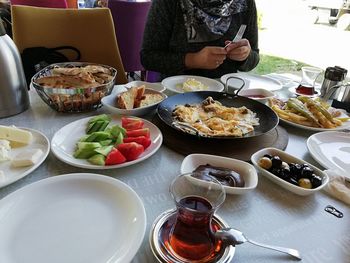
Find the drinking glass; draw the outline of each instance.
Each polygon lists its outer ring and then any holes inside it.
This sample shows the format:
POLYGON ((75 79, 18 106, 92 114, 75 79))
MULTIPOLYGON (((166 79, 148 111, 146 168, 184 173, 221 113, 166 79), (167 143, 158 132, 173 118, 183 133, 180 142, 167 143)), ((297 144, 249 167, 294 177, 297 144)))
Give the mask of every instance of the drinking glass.
POLYGON ((296 91, 301 94, 308 95, 314 95, 315 93, 315 82, 318 76, 321 74, 322 70, 318 68, 314 67, 308 67, 304 66, 306 67, 302 67, 302 79, 299 86, 297 87, 296 91))
POLYGON ((216 257, 221 248, 221 241, 215 240, 214 232, 217 230, 212 223, 212 218, 215 212, 225 200, 225 190, 218 180, 209 176, 204 176, 192 173, 177 176, 170 185, 170 192, 176 204, 177 210, 176 220, 171 229, 169 237, 170 248, 175 255, 182 260, 186 261, 205 262, 210 262, 216 257))

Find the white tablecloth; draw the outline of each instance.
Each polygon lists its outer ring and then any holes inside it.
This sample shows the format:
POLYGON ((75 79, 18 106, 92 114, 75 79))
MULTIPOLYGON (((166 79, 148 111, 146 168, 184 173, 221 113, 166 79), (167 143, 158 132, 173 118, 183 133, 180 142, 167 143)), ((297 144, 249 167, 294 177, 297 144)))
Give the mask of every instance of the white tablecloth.
MULTIPOLYGON (((329 197, 322 192, 306 197, 300 197, 285 190, 260 175, 259 182, 255 190, 245 195, 239 196, 228 195, 224 205, 219 209, 218 214, 233 227, 239 229, 249 237, 258 241, 298 249, 304 258, 302 262, 309 263, 323 262, 342 263, 350 262, 350 208, 342 203, 329 197), (344 213, 344 217, 339 219, 323 210, 328 205, 332 205, 344 213)), ((36 170, 24 178, 0 190, 0 199, 14 191, 30 183, 49 177, 61 174, 81 172, 92 172, 111 176, 125 182, 135 190, 143 201, 147 215, 147 229, 143 244, 132 262, 157 262, 153 256, 148 243, 150 227, 157 216, 164 211, 175 206, 168 191, 169 185, 173 178, 179 174, 181 163, 184 157, 163 145, 157 153, 150 158, 138 164, 122 169, 89 171, 71 166, 60 161, 50 153, 45 162, 36 170)), ((34 128, 44 133, 50 140, 55 132, 63 126, 78 119, 107 112, 102 108, 94 112, 74 114, 57 113, 48 107, 38 96, 35 91, 30 91, 31 105, 30 109, 18 115, 0 120, 0 125, 13 125, 34 128)), ((237 247, 233 262, 253 262, 266 263, 294 261, 289 257, 273 251, 256 247, 247 243, 237 247)), ((313 133, 288 126, 289 142, 285 151, 316 165, 317 165, 308 152, 306 145, 306 139, 313 133)))

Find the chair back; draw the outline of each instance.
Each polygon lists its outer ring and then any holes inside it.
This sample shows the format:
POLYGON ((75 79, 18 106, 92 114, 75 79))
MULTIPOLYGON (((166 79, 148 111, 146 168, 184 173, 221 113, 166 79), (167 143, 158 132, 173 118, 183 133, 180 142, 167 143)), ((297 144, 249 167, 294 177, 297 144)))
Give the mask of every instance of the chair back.
MULTIPOLYGON (((81 57, 80 61, 103 64, 111 66, 117 69, 117 84, 127 83, 127 79, 121 59, 115 34, 115 31, 111 14, 109 8, 79 9, 66 9, 44 8, 21 6, 12 6, 13 38, 16 45, 21 53, 25 48, 34 47, 43 47, 52 48, 60 46, 72 46, 77 48, 81 53, 81 57)), ((64 54, 73 61, 75 53, 64 54)))
POLYGON ((143 70, 140 60, 140 54, 142 43, 144 30, 146 22, 149 9, 151 5, 151 1, 137 2, 133 2, 117 0, 108 0, 108 6, 111 11, 116 31, 116 34, 118 41, 119 48, 124 66, 126 72, 131 72, 143 70))
POLYGON ((22 5, 39 7, 56 8, 68 8, 66 0, 11 0, 11 5, 22 5))

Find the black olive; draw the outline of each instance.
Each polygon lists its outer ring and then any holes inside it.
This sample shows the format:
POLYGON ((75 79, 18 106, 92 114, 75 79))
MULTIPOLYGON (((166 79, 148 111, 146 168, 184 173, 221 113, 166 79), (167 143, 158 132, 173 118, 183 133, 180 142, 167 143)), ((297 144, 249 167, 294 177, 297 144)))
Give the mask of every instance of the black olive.
POLYGON ((314 174, 312 174, 311 177, 311 183, 313 188, 316 188, 320 186, 321 184, 322 186, 322 179, 321 177, 314 174))
POLYGON ((271 159, 272 163, 272 167, 279 168, 281 167, 282 163, 282 162, 279 156, 273 156, 271 159))
POLYGON ((301 177, 311 179, 311 177, 314 171, 313 170, 313 169, 307 166, 305 168, 305 165, 302 169, 301 173, 301 177))
POLYGON ((293 178, 296 178, 297 182, 301 177, 302 179, 301 175, 303 167, 303 165, 301 164, 297 164, 291 163, 293 164, 289 164, 290 169, 290 173, 293 178))
POLYGON ((287 181, 290 183, 293 183, 291 184, 295 185, 299 186, 298 181, 291 177, 289 177, 287 181))
POLYGON ((271 169, 269 171, 275 175, 278 176, 280 172, 280 168, 275 167, 271 167, 271 169))
POLYGON ((268 154, 266 154, 262 157, 266 157, 270 159, 272 158, 272 156, 268 154))

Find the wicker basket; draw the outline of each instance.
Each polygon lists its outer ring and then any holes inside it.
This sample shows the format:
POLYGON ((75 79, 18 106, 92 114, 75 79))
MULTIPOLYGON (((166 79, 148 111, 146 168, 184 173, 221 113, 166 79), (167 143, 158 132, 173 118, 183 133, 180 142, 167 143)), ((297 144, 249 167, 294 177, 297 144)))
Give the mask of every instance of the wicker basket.
POLYGON ((82 112, 95 110, 102 106, 101 101, 102 98, 110 94, 115 83, 117 72, 114 68, 104 65, 92 63, 72 62, 67 63, 59 63, 53 64, 43 69, 33 76, 31 81, 32 85, 43 100, 43 101, 53 109, 60 112, 82 112), (60 88, 46 87, 36 83, 36 80, 42 77, 50 76, 53 68, 58 67, 83 67, 89 65, 95 65, 107 68, 112 72, 113 79, 109 82, 93 88, 75 88, 73 87, 68 89, 60 88))

